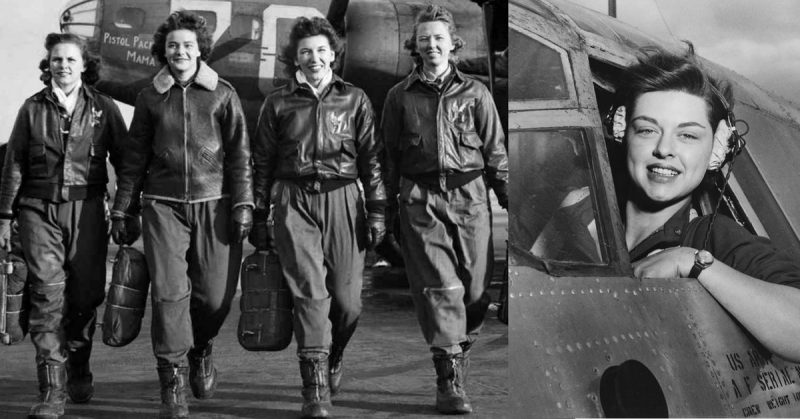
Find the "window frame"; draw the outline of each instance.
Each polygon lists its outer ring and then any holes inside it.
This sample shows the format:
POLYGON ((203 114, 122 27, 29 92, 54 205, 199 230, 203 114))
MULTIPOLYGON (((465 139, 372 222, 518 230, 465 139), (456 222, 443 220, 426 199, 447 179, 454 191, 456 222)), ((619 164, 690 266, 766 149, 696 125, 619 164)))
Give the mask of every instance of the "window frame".
MULTIPOLYGON (((570 100, 531 100, 509 101, 509 141, 518 141, 512 133, 531 130, 562 129, 577 129, 582 131, 586 141, 589 165, 590 189, 596 200, 596 222, 599 237, 605 238, 601 244, 607 260, 602 264, 582 262, 563 262, 540 259, 516 244, 509 243, 510 265, 525 264, 553 276, 633 277, 633 272, 623 233, 623 226, 616 198, 609 159, 602 130, 602 123, 596 97, 586 47, 576 32, 566 25, 557 25, 516 4, 510 3, 509 28, 540 42, 545 41, 566 52, 565 60, 569 64, 565 69, 569 78, 567 82, 572 96, 570 100), (523 27, 534 28, 527 31, 523 27)), ((514 182, 513 174, 510 180, 514 182)))

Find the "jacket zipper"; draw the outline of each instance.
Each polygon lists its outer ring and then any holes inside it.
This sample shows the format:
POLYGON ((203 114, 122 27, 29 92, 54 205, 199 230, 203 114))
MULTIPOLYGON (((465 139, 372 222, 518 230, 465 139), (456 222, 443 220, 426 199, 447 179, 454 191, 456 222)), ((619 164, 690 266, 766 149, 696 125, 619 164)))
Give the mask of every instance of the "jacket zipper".
POLYGON ((183 111, 184 139, 184 147, 183 151, 184 157, 184 173, 185 195, 185 200, 189 202, 189 175, 188 152, 188 134, 187 111, 186 103, 187 97, 187 87, 182 86, 182 99, 183 97, 182 105, 183 111))

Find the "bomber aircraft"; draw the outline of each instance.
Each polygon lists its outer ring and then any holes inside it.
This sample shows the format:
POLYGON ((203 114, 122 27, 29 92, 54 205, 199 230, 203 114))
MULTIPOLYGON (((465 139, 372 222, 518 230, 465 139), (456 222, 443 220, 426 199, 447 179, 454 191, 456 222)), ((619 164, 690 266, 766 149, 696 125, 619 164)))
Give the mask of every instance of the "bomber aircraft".
MULTIPOLYGON (((277 59, 281 49, 288 41, 288 33, 295 18, 302 16, 326 17, 346 39, 346 51, 340 59, 339 75, 366 91, 379 118, 387 91, 410 72, 414 64, 402 42, 410 37, 416 13, 428 2, 409 0, 71 0, 60 17, 61 30, 89 38, 92 49, 103 58, 102 78, 94 87, 125 104, 133 105, 138 91, 149 83, 161 65, 150 53, 153 33, 170 12, 181 9, 193 11, 205 17, 213 34, 213 50, 208 62, 221 76, 232 83, 240 96, 251 135, 255 130, 260 107, 266 95, 286 82, 282 63, 277 59)), ((491 0, 443 0, 437 2, 452 12, 458 26, 458 33, 465 41, 465 48, 458 53, 462 70, 479 78, 492 88, 501 115, 505 115, 507 84, 505 71, 495 71, 495 60, 507 46, 507 2, 491 0)), ((492 194, 494 213, 494 246, 497 272, 505 269, 507 217, 492 194)), ((389 239, 379 249, 380 253, 395 264, 402 264, 396 241, 389 239)))
MULTIPOLYGON (((684 43, 660 41, 615 19, 563 0, 511 0, 509 8, 509 33, 511 57, 509 108, 509 147, 512 203, 509 212, 509 316, 511 340, 509 355, 511 417, 526 417, 532 412, 541 417, 596 417, 733 416, 800 417, 800 366, 769 353, 721 307, 696 279, 635 279, 626 247, 613 179, 613 156, 602 122, 621 77, 622 69, 634 61, 638 48, 655 45, 677 53, 685 50, 684 43), (566 220, 564 225, 578 225, 580 229, 565 228, 558 232, 565 247, 557 253, 535 244, 559 206, 563 206, 573 190, 590 197, 592 219, 566 220)), ((737 129, 747 132, 747 145, 736 160, 721 210, 753 233, 771 238, 773 244, 800 258, 800 193, 796 167, 800 149, 800 109, 729 70, 704 60, 707 69, 732 81, 736 102, 737 129)), ((703 214, 709 213, 720 194, 712 187, 696 208, 703 214)))

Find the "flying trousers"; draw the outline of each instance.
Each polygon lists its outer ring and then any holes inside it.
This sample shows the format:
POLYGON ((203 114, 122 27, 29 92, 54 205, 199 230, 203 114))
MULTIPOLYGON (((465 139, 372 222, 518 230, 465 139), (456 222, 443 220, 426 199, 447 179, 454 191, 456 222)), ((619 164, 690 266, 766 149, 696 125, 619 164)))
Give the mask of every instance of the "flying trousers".
POLYGON ((490 300, 485 291, 490 279, 492 258, 491 223, 488 192, 483 178, 479 177, 457 188, 441 191, 401 177, 399 189, 399 212, 405 264, 418 319, 426 342, 434 349, 450 353, 461 353, 461 343, 472 342, 476 339, 482 325, 490 300))
POLYGON ((37 309, 30 312, 29 327, 32 341, 36 349, 36 365, 67 362, 67 357, 75 364, 87 363, 91 352, 96 320, 96 309, 103 301, 105 293, 105 258, 107 251, 107 241, 103 197, 100 195, 89 199, 56 203, 36 198, 21 197, 19 204, 19 236, 28 267, 28 281, 31 303, 37 309))
POLYGON ((226 199, 189 203, 144 199, 142 203, 142 220, 144 251, 151 280, 151 296, 153 311, 151 331, 154 352, 159 366, 184 365, 187 353, 192 348, 206 348, 217 334, 229 311, 236 289, 242 252, 242 243, 229 243, 230 200, 226 199))
POLYGON ((332 343, 341 347, 345 347, 355 331, 362 307, 360 298, 364 265, 366 228, 363 204, 357 184, 353 182, 329 191, 314 190, 315 183, 287 180, 276 180, 273 195, 274 202, 275 244, 285 277, 294 296, 294 327, 299 350, 312 350, 327 353, 332 343))

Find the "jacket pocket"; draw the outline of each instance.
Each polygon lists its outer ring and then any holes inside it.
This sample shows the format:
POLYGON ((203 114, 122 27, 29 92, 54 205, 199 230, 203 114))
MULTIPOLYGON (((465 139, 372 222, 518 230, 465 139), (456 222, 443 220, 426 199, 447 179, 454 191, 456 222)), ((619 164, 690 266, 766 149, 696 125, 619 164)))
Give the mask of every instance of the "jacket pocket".
POLYGON ((207 147, 202 147, 199 153, 199 160, 205 165, 210 168, 215 172, 219 172, 222 166, 221 157, 217 155, 219 154, 207 147))
POLYGON ((339 159, 339 174, 357 174, 355 167, 357 155, 355 141, 349 138, 342 140, 341 145, 339 159))
POLYGON ((481 138, 476 132, 461 132, 459 140, 459 155, 461 159, 461 164, 463 168, 475 166, 476 161, 479 163, 483 161, 482 155, 480 150, 483 145, 481 138))
POLYGON ((106 146, 98 143, 99 144, 91 144, 89 150, 89 176, 87 180, 91 183, 93 181, 102 181, 106 180, 105 169, 106 171, 106 160, 108 152, 106 146))
POLYGON ((30 175, 35 178, 46 177, 48 174, 47 158, 46 153, 47 153, 45 144, 31 144, 29 150, 29 167, 30 175))

